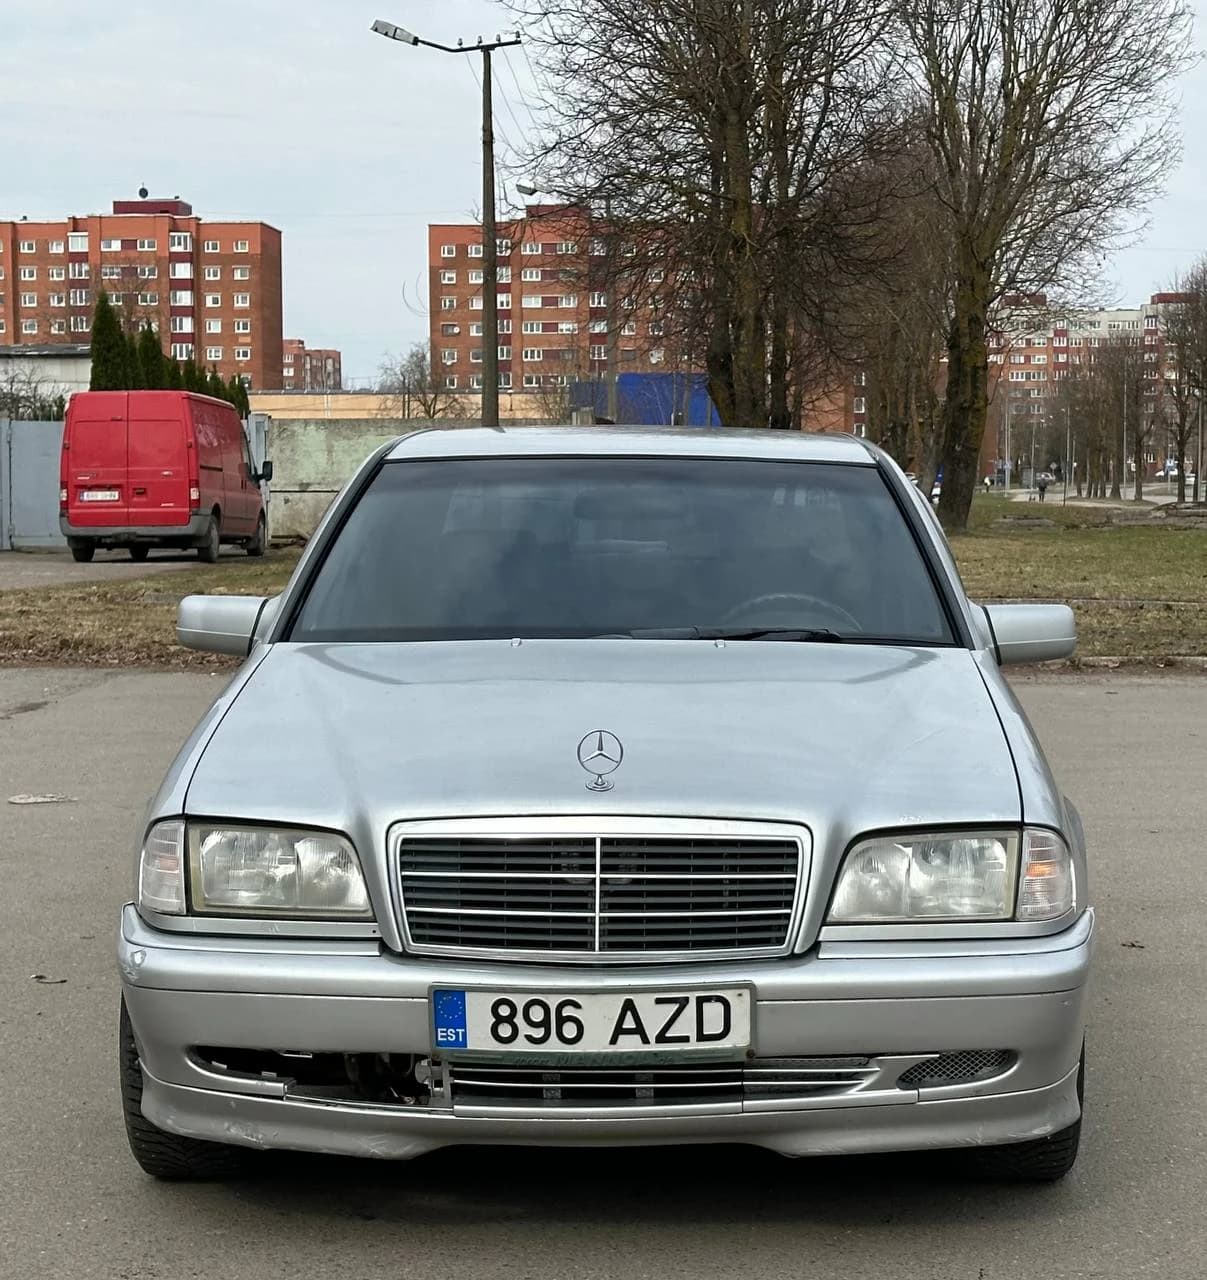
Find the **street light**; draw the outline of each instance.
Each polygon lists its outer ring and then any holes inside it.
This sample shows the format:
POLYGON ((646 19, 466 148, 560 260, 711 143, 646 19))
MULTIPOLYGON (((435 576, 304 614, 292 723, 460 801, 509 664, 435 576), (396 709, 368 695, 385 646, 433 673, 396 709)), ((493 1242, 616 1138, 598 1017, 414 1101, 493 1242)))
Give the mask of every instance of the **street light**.
POLYGON ((482 85, 483 209, 483 364, 482 425, 489 427, 499 427, 498 287, 497 229, 495 195, 496 182, 494 154, 492 56, 493 50, 521 45, 519 33, 507 40, 497 36, 493 42, 484 42, 480 36, 475 45, 466 46, 460 41, 454 46, 426 40, 402 27, 379 19, 371 25, 373 32, 389 39, 414 46, 422 46, 454 54, 480 53, 483 60, 482 85))

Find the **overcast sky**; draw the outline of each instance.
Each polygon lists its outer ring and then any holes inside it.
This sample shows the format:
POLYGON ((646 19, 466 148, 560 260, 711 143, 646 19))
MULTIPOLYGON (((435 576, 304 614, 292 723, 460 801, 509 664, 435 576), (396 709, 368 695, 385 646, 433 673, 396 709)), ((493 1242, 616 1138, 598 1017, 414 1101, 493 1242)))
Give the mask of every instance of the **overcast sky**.
MULTIPOLYGON (((371 21, 380 16, 447 43, 494 34, 507 17, 495 0, 203 0, 188 6, 157 0, 34 0, 30 3, 0 0, 0 217, 51 217, 107 211, 113 198, 131 198, 143 183, 156 195, 181 195, 204 218, 262 218, 283 230, 286 334, 343 350, 345 378, 355 385, 372 379, 383 356, 426 338, 426 224, 470 219, 480 205, 480 95, 475 76, 479 61, 393 43, 369 33, 371 21)), ((1112 263, 1113 297, 1139 303, 1207 248, 1207 67, 1199 66, 1184 80, 1185 153, 1142 241, 1112 263)), ((532 82, 523 51, 498 54, 496 117, 502 135, 501 157, 532 123, 521 96, 532 82)))

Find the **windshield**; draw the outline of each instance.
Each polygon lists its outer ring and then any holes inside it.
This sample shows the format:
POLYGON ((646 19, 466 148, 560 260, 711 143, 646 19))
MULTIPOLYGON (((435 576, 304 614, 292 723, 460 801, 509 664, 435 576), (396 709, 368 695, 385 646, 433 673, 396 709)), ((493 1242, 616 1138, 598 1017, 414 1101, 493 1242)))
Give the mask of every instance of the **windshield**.
POLYGON ((532 459, 475 458, 386 463, 371 481, 314 576, 289 638, 298 641, 418 641, 548 637, 717 638, 852 642, 950 644, 950 626, 910 529, 878 470, 872 466, 717 459, 572 457, 532 459))

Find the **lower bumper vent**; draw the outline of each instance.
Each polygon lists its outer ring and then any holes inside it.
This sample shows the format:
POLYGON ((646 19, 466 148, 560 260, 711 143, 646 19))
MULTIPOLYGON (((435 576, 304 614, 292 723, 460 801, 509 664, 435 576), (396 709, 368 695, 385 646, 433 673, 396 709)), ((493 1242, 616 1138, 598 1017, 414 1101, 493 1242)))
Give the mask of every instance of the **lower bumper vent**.
POLYGON ((1015 1064, 1016 1056, 1012 1051, 979 1049, 947 1053, 914 1065, 898 1077, 898 1086, 906 1088, 934 1088, 985 1081, 1005 1073, 1015 1064))

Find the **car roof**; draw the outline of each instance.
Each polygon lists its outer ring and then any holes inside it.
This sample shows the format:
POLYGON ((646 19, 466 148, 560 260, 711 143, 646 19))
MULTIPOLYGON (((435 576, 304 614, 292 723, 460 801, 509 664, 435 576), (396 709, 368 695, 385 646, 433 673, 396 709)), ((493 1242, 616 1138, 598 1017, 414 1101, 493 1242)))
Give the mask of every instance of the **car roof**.
POLYGON ((398 439, 388 453, 388 460, 404 460, 491 456, 685 456, 832 462, 875 465, 876 455, 862 440, 847 434, 809 434, 793 431, 719 429, 687 429, 611 426, 506 426, 495 429, 475 427, 435 427, 420 430, 398 439))

